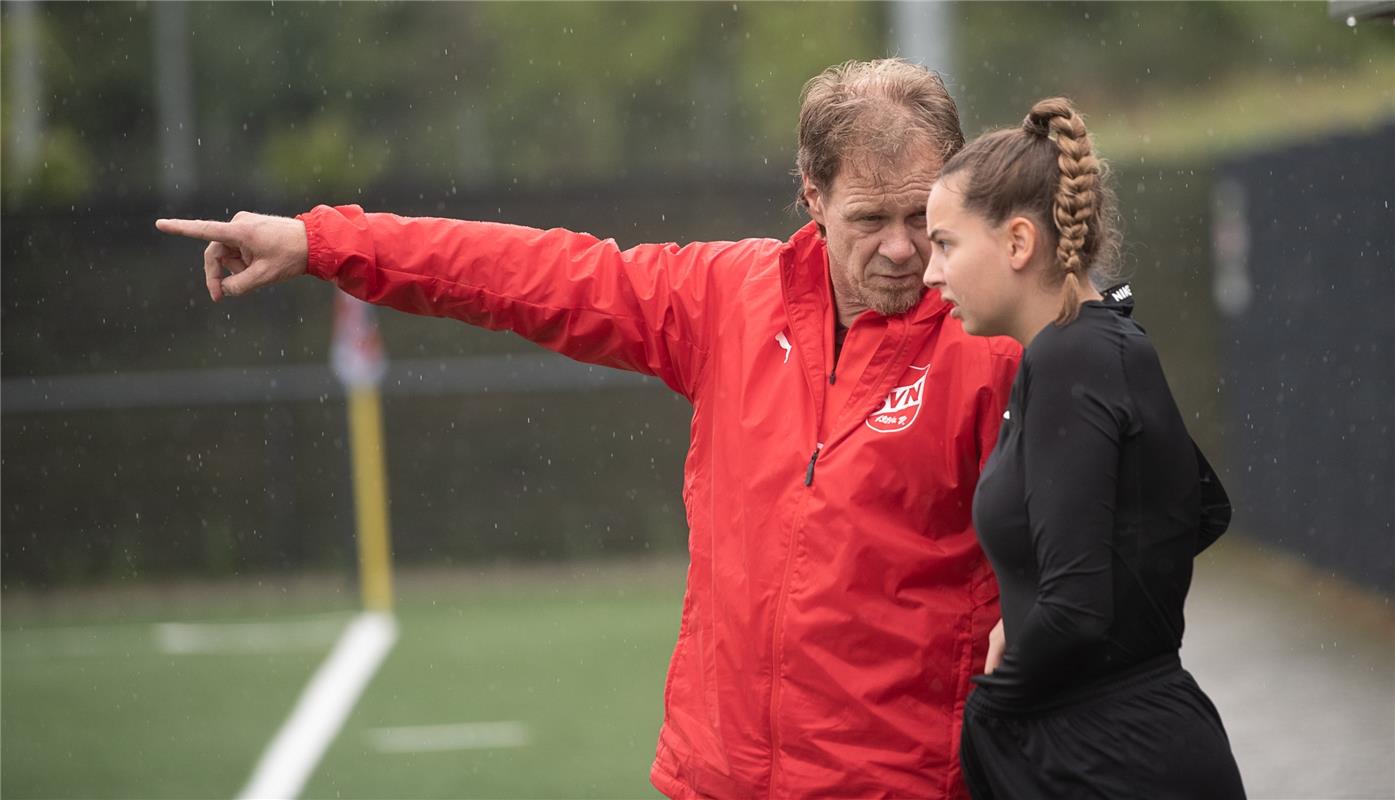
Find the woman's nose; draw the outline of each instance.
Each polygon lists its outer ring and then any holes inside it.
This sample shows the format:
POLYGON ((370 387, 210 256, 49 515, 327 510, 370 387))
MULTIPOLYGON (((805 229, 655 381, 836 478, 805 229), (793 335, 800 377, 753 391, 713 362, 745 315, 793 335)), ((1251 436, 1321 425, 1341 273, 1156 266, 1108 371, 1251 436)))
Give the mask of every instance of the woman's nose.
POLYGON ((936 288, 943 285, 943 275, 940 267, 938 258, 932 255, 929 261, 923 277, 924 284, 929 288, 936 288))

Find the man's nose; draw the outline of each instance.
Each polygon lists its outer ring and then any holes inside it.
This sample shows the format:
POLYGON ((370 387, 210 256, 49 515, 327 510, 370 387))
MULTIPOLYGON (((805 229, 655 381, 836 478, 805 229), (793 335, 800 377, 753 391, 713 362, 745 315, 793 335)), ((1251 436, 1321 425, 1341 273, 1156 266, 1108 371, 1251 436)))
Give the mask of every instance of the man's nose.
POLYGON ((899 265, 904 263, 916 254, 916 250, 909 227, 904 226, 896 226, 886 232, 879 251, 880 255, 892 262, 899 265))

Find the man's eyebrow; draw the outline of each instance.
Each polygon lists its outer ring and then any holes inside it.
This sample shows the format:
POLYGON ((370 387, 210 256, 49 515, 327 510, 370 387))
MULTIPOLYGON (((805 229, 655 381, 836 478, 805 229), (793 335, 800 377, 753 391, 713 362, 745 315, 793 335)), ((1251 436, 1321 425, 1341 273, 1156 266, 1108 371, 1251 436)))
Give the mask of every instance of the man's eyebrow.
POLYGON ((881 214, 885 213, 881 206, 875 202, 867 201, 851 201, 844 207, 844 212, 846 217, 862 216, 872 214, 881 214))

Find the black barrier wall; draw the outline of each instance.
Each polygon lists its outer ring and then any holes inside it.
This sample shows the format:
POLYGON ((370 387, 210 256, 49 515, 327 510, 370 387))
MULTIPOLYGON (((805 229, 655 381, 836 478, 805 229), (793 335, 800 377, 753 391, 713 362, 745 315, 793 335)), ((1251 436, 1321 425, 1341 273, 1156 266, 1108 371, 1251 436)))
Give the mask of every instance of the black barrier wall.
MULTIPOLYGON (((290 214, 328 196, 278 199, 210 197, 170 209, 149 198, 3 215, 3 371, 0 548, 4 587, 351 567, 353 522, 342 397, 326 374, 331 289, 314 280, 273 287, 255 297, 214 305, 205 298, 197 244, 159 235, 151 225, 156 216, 226 216, 240 206, 290 214), (170 370, 217 394, 230 369, 245 374, 233 396, 196 402, 184 388, 158 403, 121 407, 121 397, 102 397, 76 404, 51 396, 49 411, 33 407, 51 379, 98 374, 139 382, 170 370), (268 384, 264 371, 323 372, 322 396, 257 394, 268 384)), ((686 533, 679 495, 689 407, 658 384, 588 390, 523 391, 471 374, 487 391, 408 391, 395 383, 385 386, 385 428, 394 548, 399 563, 444 564, 499 560, 588 558, 682 550, 686 533)), ((387 186, 354 198, 368 208, 569 227, 634 242, 789 235, 804 219, 790 212, 791 179, 778 171, 746 180, 674 177, 529 191, 496 187, 471 194, 387 186)), ((1229 463, 1217 422, 1218 332, 1209 294, 1207 247, 1209 174, 1192 165, 1116 164, 1139 318, 1153 336, 1190 429, 1218 464, 1229 463)), ((378 317, 393 366, 435 359, 448 377, 462 358, 511 356, 538 367, 539 349, 514 337, 424 317, 387 313, 378 317)))
MULTIPOLYGON (((207 197, 169 208, 150 198, 113 199, 83 207, 4 213, 0 281, 4 392, 0 392, 1 558, 4 588, 305 569, 350 569, 353 521, 343 401, 327 371, 331 289, 317 281, 294 282, 217 306, 206 300, 197 244, 155 233, 156 216, 226 216, 241 207, 289 214, 333 197, 207 197), (151 405, 105 396, 74 403, 70 397, 47 396, 48 411, 36 408, 54 381, 97 374, 117 379, 123 396, 163 391, 147 379, 191 381, 151 405), (289 370, 322 392, 269 392, 269 379, 289 370)), ((568 389, 498 383, 465 362, 511 356, 530 369, 545 368, 540 349, 511 336, 435 319, 386 312, 378 317, 393 367, 383 399, 393 541, 398 563, 435 565, 500 560, 590 558, 683 550, 686 533, 680 495, 689 406, 657 383, 568 389), (431 388, 409 372, 425 361, 431 388), (468 377, 475 389, 443 386, 468 377)), ((1211 298, 1209 164, 1115 163, 1136 312, 1155 344, 1188 427, 1236 494, 1257 450, 1228 439, 1220 393, 1226 335, 1211 298)), ((583 186, 561 184, 534 190, 495 187, 456 193, 449 187, 380 186, 352 199, 371 209, 570 227, 632 243, 788 235, 804 221, 789 209, 792 179, 777 170, 743 180, 672 175, 583 186)), ((1236 530, 1262 532, 1258 514, 1241 511, 1236 530)))
POLYGON ((1294 552, 1307 560, 1387 592, 1395 591, 1395 313, 1395 128, 1394 124, 1368 134, 1337 137, 1231 161, 1219 168, 1214 188, 1215 295, 1226 330, 1227 448, 1237 524, 1244 532, 1294 552))

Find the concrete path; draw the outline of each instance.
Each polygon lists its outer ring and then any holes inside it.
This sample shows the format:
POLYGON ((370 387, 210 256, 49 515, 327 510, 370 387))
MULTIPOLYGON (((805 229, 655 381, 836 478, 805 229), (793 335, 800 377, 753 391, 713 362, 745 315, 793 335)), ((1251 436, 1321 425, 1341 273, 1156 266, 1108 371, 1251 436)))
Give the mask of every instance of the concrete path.
POLYGON ((1361 798, 1395 799, 1395 602, 1363 590, 1281 553, 1262 549, 1237 536, 1230 536, 1199 559, 1188 606, 1182 661, 1217 705, 1225 723, 1251 799, 1262 800, 1361 798))

